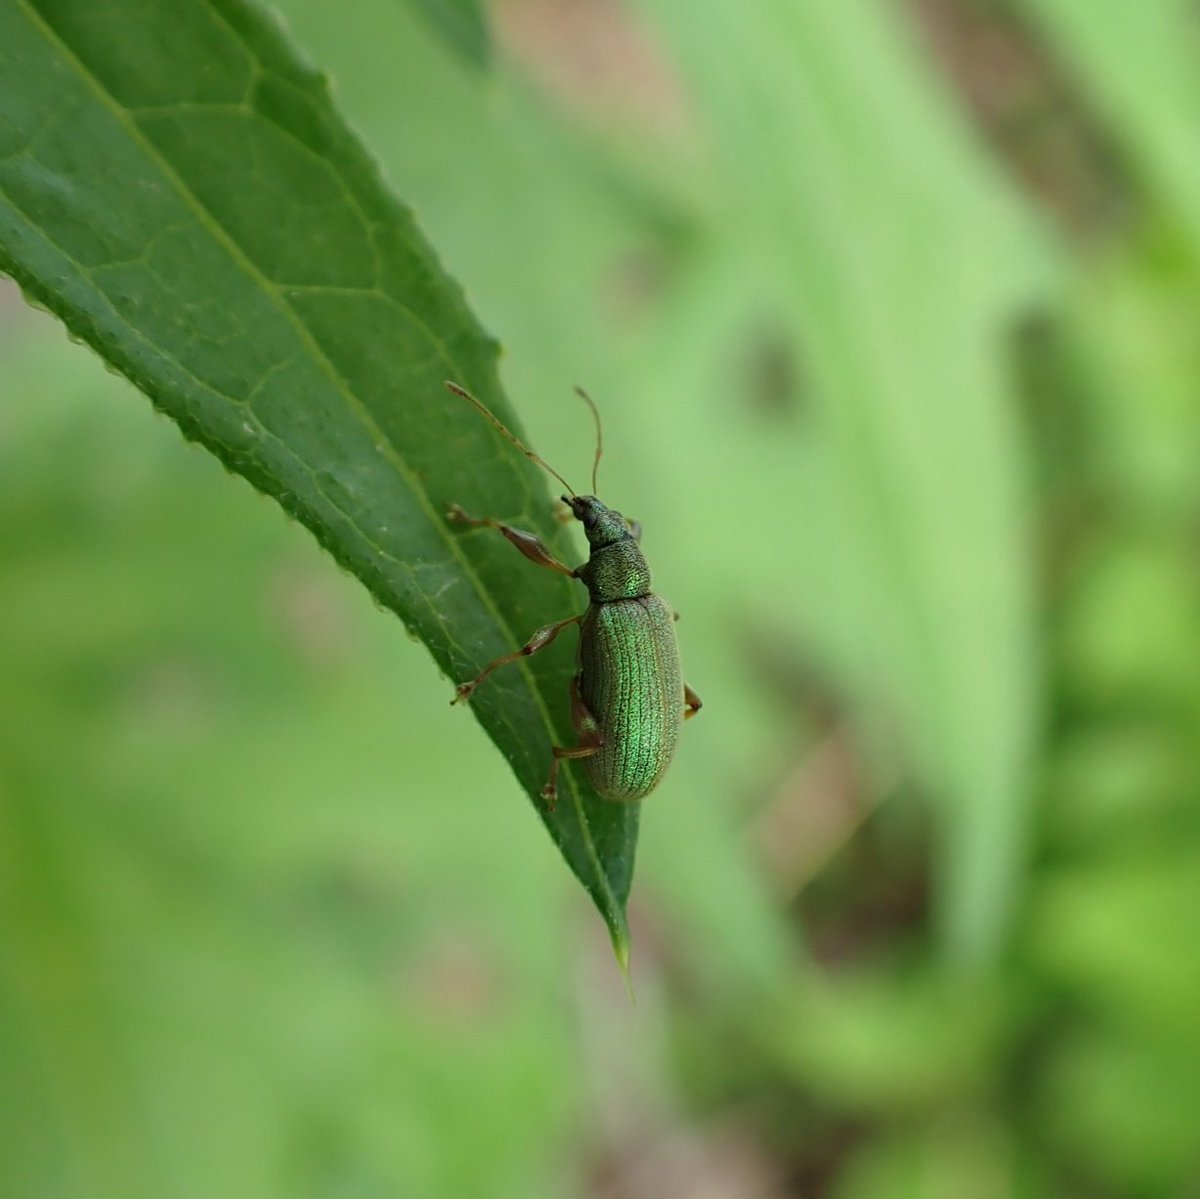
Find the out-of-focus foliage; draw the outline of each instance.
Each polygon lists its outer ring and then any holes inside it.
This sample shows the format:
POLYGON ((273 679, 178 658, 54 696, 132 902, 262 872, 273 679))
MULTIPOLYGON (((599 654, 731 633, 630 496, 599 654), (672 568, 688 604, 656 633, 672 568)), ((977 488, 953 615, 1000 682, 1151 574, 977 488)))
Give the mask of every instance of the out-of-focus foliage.
POLYGON ((491 52, 489 31, 481 0, 407 0, 417 11, 422 13, 430 23, 445 39, 447 43, 477 66, 486 66, 491 52))
POLYGON ((506 382, 536 447, 573 479, 586 471, 590 433, 568 387, 587 383, 607 417, 601 493, 642 522, 656 581, 678 609, 687 676, 706 701, 664 786, 646 806, 634 903, 636 1008, 628 1003, 597 930, 501 760, 447 699, 436 669, 295 526, 197 451, 45 321, 4 296, 0 429, 0 1192, 34 1196, 508 1196, 1163 1197, 1200 1187, 1200 948, 1200 568, 1200 266, 1195 229, 1200 50, 1183 6, 1070 2, 719 0, 708 6, 517 0, 490 5, 495 63, 482 74, 397 0, 285 2, 291 38, 331 72, 336 102, 375 152, 488 329, 503 341, 506 382))

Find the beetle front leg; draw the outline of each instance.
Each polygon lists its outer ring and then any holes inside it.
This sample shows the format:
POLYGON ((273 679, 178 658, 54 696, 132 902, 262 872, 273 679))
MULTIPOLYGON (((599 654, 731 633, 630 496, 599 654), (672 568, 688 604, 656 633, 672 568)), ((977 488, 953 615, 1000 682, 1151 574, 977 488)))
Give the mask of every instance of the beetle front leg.
POLYGON ((447 511, 447 518, 457 523, 461 523, 476 527, 487 527, 495 529, 519 549, 521 553, 536 564, 559 572, 573 578, 577 577, 577 571, 556 559, 540 539, 534 534, 502 523, 490 518, 476 518, 469 516, 458 504, 452 504, 447 511))
POLYGON ((603 748, 604 740, 596 720, 582 699, 579 688, 579 675, 575 674, 570 685, 571 719, 572 726, 581 738, 576 747, 552 747, 553 754, 549 778, 540 795, 547 803, 550 813, 555 810, 557 799, 557 778, 561 759, 577 760, 595 755, 603 748))
POLYGON ((520 649, 495 659, 475 678, 457 686, 452 705, 469 699, 474 690, 495 670, 524 656, 531 656, 552 643, 562 629, 568 625, 578 623, 581 618, 580 614, 552 624, 539 628, 520 649))
POLYGON ((686 721, 695 715, 702 707, 702 702, 699 697, 690 687, 684 684, 685 704, 684 720, 686 721))

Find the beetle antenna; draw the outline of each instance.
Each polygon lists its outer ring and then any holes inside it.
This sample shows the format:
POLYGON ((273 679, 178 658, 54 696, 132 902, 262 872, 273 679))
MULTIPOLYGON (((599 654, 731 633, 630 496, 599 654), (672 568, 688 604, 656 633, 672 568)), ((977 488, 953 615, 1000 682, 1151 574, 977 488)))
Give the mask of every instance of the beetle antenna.
POLYGON ((577 494, 570 484, 542 458, 527 447, 480 401, 462 387, 450 381, 445 381, 446 388, 454 394, 468 401, 508 440, 525 456, 545 469, 561 483, 573 497, 577 494))
POLYGON ((597 477, 599 464, 603 453, 603 447, 601 419, 596 405, 590 396, 583 388, 576 386, 574 390, 579 397, 585 402, 591 411, 596 429, 596 448, 592 472, 592 489, 593 495, 597 494, 597 477))

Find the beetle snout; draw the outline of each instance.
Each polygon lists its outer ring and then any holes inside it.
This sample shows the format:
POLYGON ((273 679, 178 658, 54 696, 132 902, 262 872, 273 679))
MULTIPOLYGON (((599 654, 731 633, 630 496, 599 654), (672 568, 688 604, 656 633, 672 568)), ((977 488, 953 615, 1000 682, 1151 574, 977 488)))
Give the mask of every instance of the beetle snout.
POLYGON ((588 496, 564 496, 560 497, 569 505, 573 516, 587 526, 595 523, 597 516, 595 498, 588 496))

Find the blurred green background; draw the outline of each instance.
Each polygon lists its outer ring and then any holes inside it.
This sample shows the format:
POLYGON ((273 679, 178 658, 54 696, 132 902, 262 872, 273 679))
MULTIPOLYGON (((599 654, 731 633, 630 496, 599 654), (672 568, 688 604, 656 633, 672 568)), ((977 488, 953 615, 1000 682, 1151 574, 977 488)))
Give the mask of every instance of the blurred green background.
POLYGON ((336 97, 505 351, 504 377, 535 446, 571 479, 585 477, 592 434, 570 384, 588 385, 607 418, 601 494, 641 521, 657 584, 678 609, 687 678, 706 700, 664 785, 646 805, 631 915, 637 1004, 629 1003, 601 926, 498 756, 418 647, 270 503, 227 474, 8 287, 0 298, 0 1193, 16 1197, 697 1197, 1188 1196, 1200 1193, 1200 385, 1200 26, 1182 3, 944 0, 495 0, 486 69, 444 36, 454 3, 278 3, 297 45, 332 74, 336 97))

